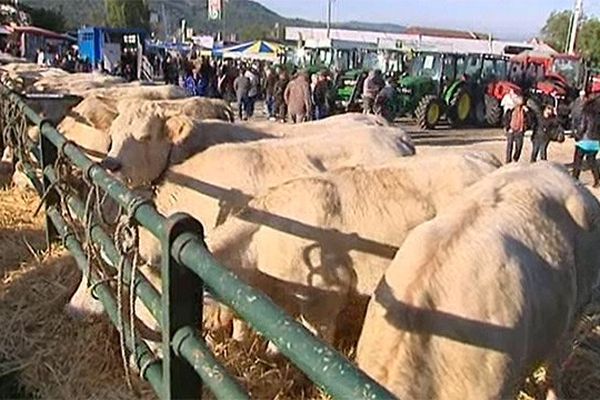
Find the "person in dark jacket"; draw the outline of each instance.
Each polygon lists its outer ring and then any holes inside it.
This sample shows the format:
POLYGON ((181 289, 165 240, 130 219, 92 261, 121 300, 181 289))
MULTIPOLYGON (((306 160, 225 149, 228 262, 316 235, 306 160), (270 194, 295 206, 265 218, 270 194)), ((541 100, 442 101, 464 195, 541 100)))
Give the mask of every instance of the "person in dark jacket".
POLYGON ((573 103, 571 110, 571 128, 574 137, 577 137, 577 131, 581 126, 582 115, 583 111, 583 107, 586 102, 587 98, 587 94, 585 90, 579 92, 579 96, 573 103))
POLYGON ((400 102, 397 86, 397 79, 391 77, 386 80, 386 86, 380 91, 375 100, 374 110, 376 114, 384 117, 388 122, 392 123, 395 119, 397 115, 399 100, 400 102))
POLYGON ((287 114, 287 106, 285 100, 285 91, 288 85, 289 81, 287 72, 283 71, 279 74, 279 78, 275 85, 274 89, 275 111, 276 116, 280 119, 281 122, 285 122, 287 114))
POLYGON ((171 55, 167 55, 165 62, 163 64, 163 71, 165 82, 166 84, 177 85, 179 84, 178 79, 179 81, 178 72, 178 67, 175 61, 171 55))
POLYGON ((575 179, 579 179, 582 170, 584 157, 587 160, 593 176, 594 181, 593 186, 600 187, 600 172, 596 158, 600 147, 600 132, 598 131, 599 125, 598 120, 599 108, 597 103, 599 99, 590 99, 585 102, 582 109, 581 119, 581 123, 575 134, 577 139, 574 156, 573 169, 572 175, 575 179))
POLYGON ((329 103, 329 92, 330 90, 328 77, 325 71, 319 74, 319 75, 313 91, 313 101, 315 108, 315 119, 318 120, 323 119, 329 116, 329 112, 330 108, 329 103))
POLYGON ((564 132, 551 106, 546 106, 540 119, 536 126, 533 127, 532 144, 533 145, 531 157, 531 162, 536 162, 539 156, 541 160, 547 160, 547 151, 550 141, 564 142, 564 132))
POLYGON ((271 68, 267 68, 266 75, 264 80, 265 84, 264 88, 265 94, 265 101, 268 117, 271 121, 275 119, 275 87, 279 78, 279 71, 275 71, 271 68))

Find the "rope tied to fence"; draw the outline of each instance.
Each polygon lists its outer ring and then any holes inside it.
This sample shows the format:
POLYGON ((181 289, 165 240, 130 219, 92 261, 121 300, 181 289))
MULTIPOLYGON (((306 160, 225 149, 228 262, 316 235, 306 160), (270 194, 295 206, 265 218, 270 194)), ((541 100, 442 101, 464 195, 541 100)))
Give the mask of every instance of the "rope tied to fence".
POLYGON ((63 213, 67 213, 68 219, 72 225, 74 219, 70 214, 68 206, 66 204, 66 197, 70 190, 66 177, 71 175, 72 171, 72 167, 69 162, 69 160, 65 153, 65 148, 67 144, 74 144, 70 141, 67 141, 61 145, 58 150, 56 159, 53 165, 53 167, 56 177, 56 181, 47 186, 34 213, 34 218, 38 214, 50 194, 55 190, 59 195, 59 199, 63 213))
MULTIPOLYGON (((139 197, 135 197, 130 203, 127 208, 127 214, 121 216, 114 233, 114 239, 115 245, 120 256, 120 260, 117 272, 117 293, 119 333, 122 360, 125 373, 125 377, 128 387, 133 391, 133 387, 128 367, 125 343, 125 334, 123 316, 123 294, 124 272, 127 259, 130 259, 131 267, 129 287, 129 312, 130 338, 132 345, 132 355, 135 360, 139 359, 136 349, 135 315, 136 279, 138 264, 139 232, 139 226, 135 217, 136 212, 140 206, 150 203, 150 200, 139 197)), ((144 373, 142 369, 139 373, 144 373)))
MULTIPOLYGON (((131 379, 126 351, 125 336, 125 326, 123 318, 123 295, 124 271, 127 259, 132 257, 131 266, 131 278, 130 283, 134 282, 133 276, 134 271, 137 267, 137 259, 138 230, 134 220, 126 216, 122 216, 115 230, 114 237, 114 242, 120 257, 119 264, 117 268, 117 297, 120 351, 125 374, 125 378, 128 388, 133 391, 133 387, 131 379)), ((135 358, 135 326, 131 323, 132 316, 135 312, 132 308, 130 300, 129 305, 129 313, 130 331, 132 343, 132 353, 135 358)), ((130 299, 134 296, 130 292, 130 299)))

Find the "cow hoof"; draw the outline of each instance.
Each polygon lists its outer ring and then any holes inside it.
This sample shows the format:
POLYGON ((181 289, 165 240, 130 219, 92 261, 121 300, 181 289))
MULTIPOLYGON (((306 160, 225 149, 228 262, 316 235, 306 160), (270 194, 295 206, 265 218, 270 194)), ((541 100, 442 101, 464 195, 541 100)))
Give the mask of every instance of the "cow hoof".
POLYGON ((269 357, 274 358, 278 357, 281 353, 278 347, 271 341, 269 341, 267 345, 266 351, 266 355, 269 357))

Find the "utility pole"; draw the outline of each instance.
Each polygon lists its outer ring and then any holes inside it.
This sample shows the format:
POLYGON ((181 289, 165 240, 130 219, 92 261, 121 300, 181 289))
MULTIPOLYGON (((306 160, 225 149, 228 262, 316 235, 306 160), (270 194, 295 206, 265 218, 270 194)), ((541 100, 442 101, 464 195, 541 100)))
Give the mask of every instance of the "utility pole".
POLYGON ((329 40, 330 36, 331 30, 332 8, 332 4, 333 0, 326 0, 328 1, 327 18, 327 37, 329 40))
POLYGON ((575 54, 576 43, 578 34, 579 25, 583 14, 583 0, 576 0, 575 7, 572 18, 568 40, 566 52, 570 54, 575 54))
POLYGON ((163 26, 165 37, 165 42, 168 42, 170 39, 170 34, 169 25, 166 12, 165 5, 164 3, 161 3, 161 10, 163 22, 163 26))

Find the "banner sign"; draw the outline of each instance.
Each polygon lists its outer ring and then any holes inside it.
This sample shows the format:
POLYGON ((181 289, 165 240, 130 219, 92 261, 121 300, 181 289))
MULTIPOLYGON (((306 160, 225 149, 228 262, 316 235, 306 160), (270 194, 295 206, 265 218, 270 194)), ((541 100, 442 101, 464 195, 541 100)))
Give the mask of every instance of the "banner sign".
POLYGON ((208 0, 208 19, 211 20, 218 20, 222 19, 222 9, 223 1, 221 0, 208 0))

